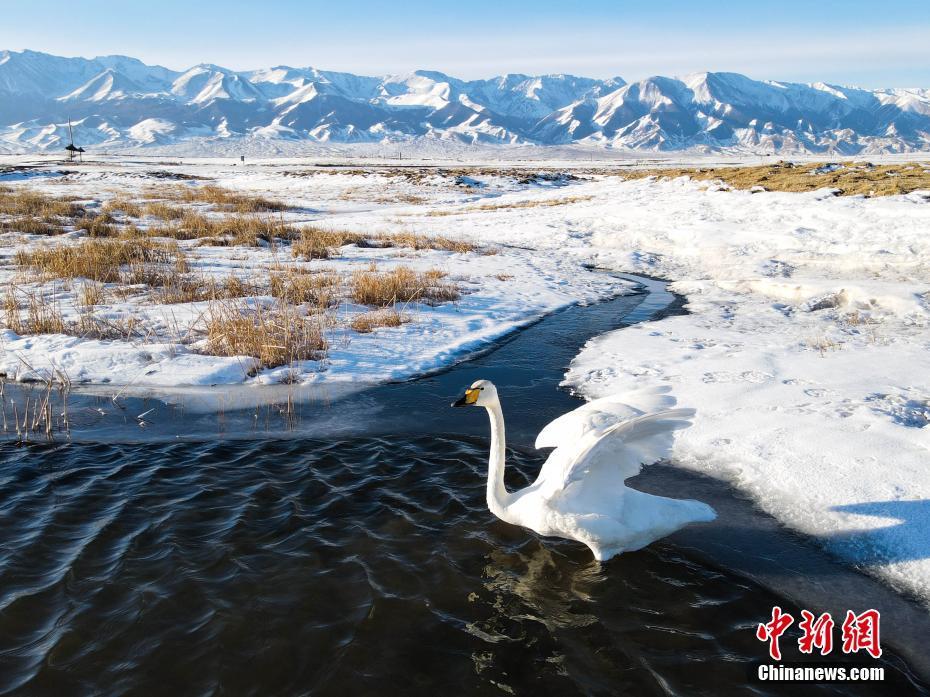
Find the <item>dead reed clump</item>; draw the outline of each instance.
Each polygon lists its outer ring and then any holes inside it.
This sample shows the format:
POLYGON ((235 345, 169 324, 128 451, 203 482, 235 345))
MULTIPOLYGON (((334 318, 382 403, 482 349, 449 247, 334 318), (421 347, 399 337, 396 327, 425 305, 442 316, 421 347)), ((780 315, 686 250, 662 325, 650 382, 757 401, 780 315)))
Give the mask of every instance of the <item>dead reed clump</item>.
POLYGON ((106 237, 116 237, 119 233, 119 228, 113 224, 114 220, 109 213, 103 213, 92 217, 85 217, 80 219, 75 222, 75 228, 86 232, 89 237, 97 238, 106 237))
POLYGON ((328 345, 324 335, 325 323, 320 317, 304 315, 296 308, 280 300, 270 307, 233 301, 212 303, 204 319, 207 337, 206 353, 219 356, 250 356, 258 360, 261 367, 270 368, 286 365, 303 360, 320 360, 325 357, 328 345))
POLYGON ((340 282, 339 274, 329 271, 324 271, 312 273, 293 269, 283 273, 275 273, 271 275, 270 284, 271 295, 291 304, 309 304, 318 309, 325 309, 333 305, 337 299, 337 293, 340 282))
POLYGON ((405 247, 417 250, 435 250, 461 253, 474 252, 478 246, 465 240, 457 240, 441 236, 434 236, 418 234, 411 232, 400 232, 398 233, 387 233, 376 235, 373 239, 382 246, 389 247, 405 247))
POLYGON ((696 181, 722 181, 734 189, 745 190, 761 187, 767 191, 790 192, 803 192, 826 188, 839 189, 839 195, 883 196, 909 193, 914 190, 930 188, 930 172, 915 164, 881 165, 854 162, 797 164, 783 161, 767 165, 697 168, 646 169, 625 171, 620 175, 627 179, 639 179, 648 177, 671 178, 686 176, 696 181))
POLYGON ((85 281, 81 286, 78 295, 78 302, 81 307, 88 309, 103 303, 104 297, 104 285, 91 281, 85 281))
POLYGON ((127 217, 138 218, 143 217, 143 206, 123 196, 117 196, 107 201, 103 206, 103 211, 110 214, 119 213, 127 217))
POLYGON ((258 294, 259 289, 235 276, 230 276, 222 280, 186 274, 171 274, 164 282, 155 286, 157 289, 151 299, 160 304, 179 304, 208 301, 229 300, 242 298, 258 294))
POLYGON ((242 214, 255 213, 283 212, 293 209, 288 204, 261 196, 237 192, 215 185, 193 186, 185 186, 156 187, 148 190, 145 195, 148 200, 168 200, 209 204, 217 210, 242 214))
POLYGON ((380 327, 397 327, 403 324, 411 321, 409 316, 401 313, 391 308, 384 308, 377 310, 364 313, 354 316, 350 324, 351 328, 358 333, 369 333, 380 327))
POLYGON ((18 266, 38 272, 46 277, 68 279, 83 278, 93 281, 108 283, 124 280, 123 271, 142 273, 149 265, 179 269, 185 266, 183 254, 176 244, 168 244, 146 239, 131 239, 94 238, 83 240, 75 245, 63 245, 33 250, 19 250, 14 259, 18 266))
POLYGON ((132 314, 122 317, 98 317, 89 312, 82 312, 77 323, 70 323, 66 328, 65 333, 87 339, 132 341, 146 339, 147 332, 143 321, 137 316, 132 314))
POLYGON ((20 190, 6 190, 0 192, 0 215, 36 217, 46 219, 57 217, 64 218, 71 218, 80 216, 84 214, 84 208, 80 205, 71 201, 50 196, 36 191, 20 190))
POLYGON ((9 286, 4 301, 5 325, 19 335, 65 333, 65 324, 60 306, 37 293, 18 290, 9 286), (22 297, 23 302, 17 297, 17 293, 22 297))
POLYGON ((151 216, 166 221, 181 220, 186 213, 185 209, 179 206, 174 206, 164 202, 157 201, 155 202, 150 202, 144 205, 141 210, 144 215, 151 216))
POLYGON ((185 211, 179 220, 148 228, 146 232, 149 236, 171 238, 181 240, 207 239, 228 241, 231 245, 259 246, 260 241, 270 244, 279 239, 287 240, 296 238, 299 234, 294 228, 270 217, 256 216, 235 216, 213 217, 192 211, 185 211))
POLYGON ((62 233, 62 227, 59 223, 39 218, 23 216, 14 218, 11 220, 0 221, 0 232, 15 232, 23 234, 46 235, 53 235, 62 233))
POLYGON ((399 266, 392 270, 383 272, 376 269, 360 270, 352 274, 350 285, 350 296, 355 303, 379 307, 388 307, 396 303, 423 302, 429 304, 457 300, 461 295, 456 285, 442 280, 446 274, 438 269, 431 269, 424 272, 416 271, 405 266, 399 266))
POLYGON ((347 231, 325 229, 315 226, 306 226, 299 229, 299 237, 295 239, 291 246, 292 255, 296 258, 301 258, 306 260, 321 259, 328 259, 334 254, 336 249, 349 244, 362 244, 366 243, 366 237, 359 233, 347 231))
POLYGON ((575 195, 549 199, 520 200, 511 202, 498 202, 464 206, 459 208, 430 210, 424 214, 433 217, 441 217, 461 214, 471 212, 479 212, 561 206, 591 200, 593 196, 575 195))

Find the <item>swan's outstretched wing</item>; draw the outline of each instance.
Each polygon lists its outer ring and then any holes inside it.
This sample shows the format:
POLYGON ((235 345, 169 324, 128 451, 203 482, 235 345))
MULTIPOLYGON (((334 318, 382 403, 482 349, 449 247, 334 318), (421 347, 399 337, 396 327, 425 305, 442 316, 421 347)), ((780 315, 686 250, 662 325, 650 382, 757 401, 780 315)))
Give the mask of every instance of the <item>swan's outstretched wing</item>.
POLYGON ((650 413, 669 409, 675 405, 675 399, 670 393, 671 387, 659 386, 620 393, 589 402, 557 418, 542 429, 537 438, 535 445, 537 449, 551 447, 556 448, 566 444, 575 443, 590 431, 602 431, 619 422, 650 413))
POLYGON ((537 481, 541 493, 548 498, 567 490, 574 484, 597 496, 616 496, 624 481, 640 472, 642 465, 651 463, 669 456, 674 436, 674 431, 689 426, 694 409, 675 409, 640 416, 617 423, 600 430, 589 430, 574 442, 565 442, 553 451, 543 466, 537 481))

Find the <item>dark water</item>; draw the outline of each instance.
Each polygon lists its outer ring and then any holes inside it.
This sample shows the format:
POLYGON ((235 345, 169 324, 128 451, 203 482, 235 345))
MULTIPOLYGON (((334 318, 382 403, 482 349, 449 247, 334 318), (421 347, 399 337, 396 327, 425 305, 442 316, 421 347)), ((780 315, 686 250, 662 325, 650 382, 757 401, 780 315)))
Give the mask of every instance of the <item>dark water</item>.
MULTIPOLYGON (((25 694, 334 695, 359 694, 497 694, 509 688, 520 694, 742 694, 750 664, 762 656, 752 631, 762 612, 781 599, 728 573, 708 567, 665 542, 599 566, 581 545, 540 538, 490 517, 484 505, 485 443, 479 440, 423 437, 402 440, 366 438, 335 442, 304 440, 184 444, 5 447, 0 499, 4 540, 0 600, 0 691, 25 694)), ((889 656, 885 688, 912 694, 919 689, 889 656)), ((523 485, 538 466, 538 460, 514 451, 511 485, 523 485)), ((834 688, 793 688, 780 694, 841 694, 834 688)), ((889 694, 875 688, 853 694, 889 694)))
MULTIPOLYGON (((536 474, 543 457, 522 447, 548 419, 577 403, 554 387, 583 338, 649 315, 664 302, 657 292, 645 307, 632 298, 560 314, 530 328, 494 353, 427 380, 383 387, 330 404, 302 404, 285 428, 270 418, 258 428, 251 412, 225 414, 227 434, 242 436, 247 424, 263 437, 216 438, 216 415, 180 415, 170 406, 157 407, 153 441, 118 444, 93 443, 93 427, 78 432, 80 443, 0 447, 0 695, 198 695, 573 694, 930 694, 895 649, 885 644, 885 683, 847 686, 746 686, 751 666, 766 655, 753 630, 776 603, 798 616, 797 604, 715 563, 679 536, 600 566, 580 544, 548 539, 498 521, 484 507, 488 428, 480 412, 445 408, 453 394, 478 376, 499 382, 515 447, 510 453, 509 486, 522 486, 536 474), (213 438, 198 437, 213 418, 213 438), (167 442, 172 429, 186 441, 167 442), (341 423, 361 421, 361 433, 341 423)), ((122 430, 104 418, 98 432, 138 439, 132 422, 122 430)), ((788 659, 795 637, 782 642, 788 659)))

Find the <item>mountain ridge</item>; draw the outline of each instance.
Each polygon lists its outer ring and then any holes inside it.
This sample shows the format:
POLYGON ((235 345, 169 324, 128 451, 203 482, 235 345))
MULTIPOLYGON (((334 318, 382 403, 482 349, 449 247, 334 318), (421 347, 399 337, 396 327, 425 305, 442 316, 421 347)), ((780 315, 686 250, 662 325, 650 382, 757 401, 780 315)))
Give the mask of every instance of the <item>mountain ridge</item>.
POLYGON ((865 89, 817 82, 808 84, 752 79, 737 73, 700 72, 678 77, 654 76, 628 84, 620 76, 603 80, 565 74, 529 75, 514 73, 467 81, 438 71, 418 70, 396 75, 370 76, 306 67, 277 66, 239 72, 206 62, 180 72, 125 56, 67 58, 30 50, 0 52, 0 149, 38 151, 64 148, 69 117, 77 128, 81 145, 110 149, 179 145, 194 141, 212 143, 221 149, 246 140, 254 144, 262 140, 298 143, 402 143, 416 141, 462 145, 581 145, 619 150, 713 152, 873 154, 930 150, 930 89, 914 88, 865 89))

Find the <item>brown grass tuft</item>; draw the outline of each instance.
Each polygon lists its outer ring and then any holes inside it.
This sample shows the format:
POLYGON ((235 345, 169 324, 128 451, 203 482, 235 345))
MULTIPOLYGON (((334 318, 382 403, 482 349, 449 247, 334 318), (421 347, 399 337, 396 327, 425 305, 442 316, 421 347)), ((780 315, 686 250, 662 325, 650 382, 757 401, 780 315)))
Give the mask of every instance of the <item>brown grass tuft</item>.
POLYGON ((387 307, 397 303, 419 302, 434 303, 457 300, 460 294, 456 285, 442 280, 446 274, 440 270, 434 268, 424 272, 415 271, 403 265, 390 271, 381 272, 376 269, 360 270, 353 273, 350 285, 350 295, 355 303, 380 307, 387 307))
POLYGON ((356 315, 352 320, 350 324, 351 328, 359 333, 369 333, 380 327, 397 327, 410 321, 410 317, 393 309, 387 308, 377 310, 356 315))
POLYGON ((270 281, 272 295, 290 304, 303 304, 308 303, 317 308, 324 309, 332 305, 336 300, 336 295, 340 281, 338 274, 327 271, 312 273, 295 270, 289 270, 288 272, 272 274, 270 281))
POLYGON ((5 325, 19 335, 65 333, 65 324, 61 311, 60 306, 37 294, 20 291, 18 292, 25 302, 21 303, 16 290, 12 286, 7 289, 7 295, 4 301, 5 325))
POLYGON ((179 206, 174 206, 164 202, 151 202, 143 205, 142 212, 146 215, 151 216, 166 221, 179 220, 185 216, 185 209, 179 206))
POLYGON ((463 240, 457 240, 441 236, 433 236, 418 234, 411 232, 399 232, 401 233, 383 234, 378 235, 374 238, 381 246, 390 247, 406 247, 418 250, 426 249, 461 253, 474 252, 477 248, 476 244, 463 240))
POLYGON ((292 255, 297 258, 308 260, 317 259, 329 259, 334 253, 337 248, 350 244, 364 243, 366 238, 361 234, 352 232, 326 229, 314 226, 307 226, 300 228, 299 238, 294 241, 291 247, 292 255))
POLYGON ((83 207, 73 202, 43 194, 39 192, 22 190, 20 191, 9 190, 0 192, 0 215, 19 216, 27 216, 44 218, 57 217, 76 217, 84 214, 83 207))
POLYGON ((208 239, 218 239, 227 240, 234 245, 258 246, 260 241, 271 243, 278 239, 295 239, 299 234, 296 229, 268 216, 244 216, 214 217, 187 210, 178 221, 150 227, 145 231, 149 236, 171 238, 181 240, 208 239))
POLYGON ((214 185, 184 186, 156 187, 148 190, 145 195, 147 199, 152 200, 162 199, 192 203, 203 203, 212 205, 215 209, 242 214, 264 212, 281 212, 291 210, 292 207, 282 202, 256 195, 237 192, 214 185))
POLYGON ((317 316, 302 315, 296 308, 279 301, 273 307, 251 306, 243 302, 220 302, 212 304, 205 318, 207 337, 206 353, 219 356, 250 356, 256 358, 262 366, 267 368, 287 365, 300 360, 319 360, 325 357, 327 348, 323 321, 317 316))
POLYGON ((345 245, 354 244, 360 247, 386 248, 391 247, 404 247, 419 250, 437 250, 463 253, 476 251, 477 246, 471 242, 444 237, 418 234, 411 232, 362 234, 357 232, 326 229, 314 226, 300 228, 300 237, 292 245, 292 255, 306 260, 331 258, 337 249, 345 245))
POLYGON ((81 307, 87 309, 97 305, 102 304, 104 297, 104 288, 102 284, 91 281, 86 281, 81 286, 78 297, 78 302, 81 307))
POLYGON ((459 208, 430 210, 424 214, 433 217, 449 216, 478 211, 491 211, 559 206, 591 200, 593 196, 584 196, 577 195, 550 199, 521 200, 510 202, 502 202, 463 206, 459 208))
POLYGON ((48 235, 60 234, 63 231, 61 225, 56 222, 34 217, 28 217, 24 216, 14 218, 11 220, 0 221, 0 232, 17 232, 23 234, 48 235))
POLYGON ((761 187, 768 191, 791 192, 802 192, 825 188, 835 188, 840 190, 840 195, 881 196, 903 194, 920 189, 930 189, 930 172, 920 165, 908 164, 886 165, 846 162, 830 172, 824 169, 827 163, 815 163, 799 165, 783 161, 768 165, 700 168, 678 168, 631 170, 620 174, 627 179, 639 179, 648 177, 671 178, 686 176, 697 181, 721 181, 733 188, 743 190, 761 187))
POLYGON ((106 213, 120 213, 127 217, 139 218, 143 216, 143 207, 139 204, 128 199, 122 196, 116 196, 105 203, 102 210, 106 213))
POLYGON ((260 289, 234 276, 230 276, 220 281, 216 279, 186 274, 167 274, 160 283, 149 283, 158 289, 153 295, 153 300, 161 304, 175 304, 236 299, 258 294, 260 289))
POLYGON ((89 237, 113 237, 119 235, 119 229, 114 225, 112 216, 108 213, 103 213, 93 217, 85 217, 78 220, 75 224, 76 229, 85 231, 89 237))
POLYGON ((184 267, 183 252, 175 245, 144 239, 86 239, 75 245, 62 245, 30 251, 20 250, 16 253, 15 262, 21 267, 35 270, 47 277, 69 279, 82 278, 104 283, 133 280, 148 272, 150 265, 179 269, 184 267))

